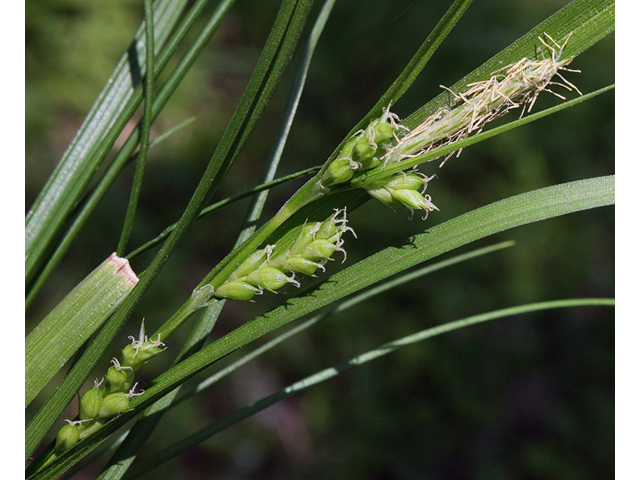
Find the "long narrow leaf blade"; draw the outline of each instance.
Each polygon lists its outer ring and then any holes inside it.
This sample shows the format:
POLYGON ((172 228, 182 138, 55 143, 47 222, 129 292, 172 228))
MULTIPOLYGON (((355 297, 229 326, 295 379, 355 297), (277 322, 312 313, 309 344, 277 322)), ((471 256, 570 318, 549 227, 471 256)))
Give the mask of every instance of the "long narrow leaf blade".
POLYGON ((615 204, 615 176, 606 176, 553 186, 514 196, 491 204, 455 218, 408 239, 403 246, 389 247, 334 275, 327 280, 235 330, 168 372, 159 377, 153 386, 146 391, 152 396, 176 382, 181 375, 190 376, 198 372, 208 364, 265 334, 295 319, 319 309, 337 300, 432 258, 490 235, 526 224, 582 210, 615 204))
POLYGON ((614 299, 571 299, 537 303, 508 308, 473 316, 421 331, 385 344, 377 348, 354 357, 347 361, 333 366, 318 372, 284 388, 215 422, 180 441, 158 452, 154 456, 135 465, 123 478, 127 480, 134 479, 215 435, 220 432, 286 398, 333 378, 346 371, 374 360, 400 349, 451 331, 488 321, 531 312, 551 309, 580 307, 587 306, 614 306, 614 299))

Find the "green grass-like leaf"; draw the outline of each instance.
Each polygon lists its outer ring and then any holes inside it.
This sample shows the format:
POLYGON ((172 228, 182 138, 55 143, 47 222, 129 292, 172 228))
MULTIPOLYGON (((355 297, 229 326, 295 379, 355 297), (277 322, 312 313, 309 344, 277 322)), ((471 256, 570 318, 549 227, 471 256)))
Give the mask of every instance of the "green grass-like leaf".
POLYGON ((403 348, 448 332, 485 322, 542 310, 591 306, 614 306, 614 300, 610 299, 588 298, 590 299, 571 299, 542 302, 503 309, 469 317, 424 330, 395 340, 352 358, 347 361, 322 370, 232 413, 176 443, 159 451, 152 457, 135 464, 123 478, 129 480, 136 478, 228 428, 276 403, 311 387, 331 379, 353 368, 367 363, 403 348))
MULTIPOLYGON (((44 268, 41 272, 37 272, 37 279, 29 288, 29 303, 64 254, 67 252, 78 233, 123 168, 134 155, 134 151, 140 142, 141 127, 137 127, 130 135, 68 229, 44 268)), ((156 95, 153 103, 151 115, 146 116, 152 121, 157 117, 210 39, 236 0, 224 0, 209 15, 199 34, 156 95)), ((208 0, 198 0, 178 26, 176 31, 158 57, 156 63, 156 75, 164 68, 182 40, 201 18, 208 3, 208 0)), ((136 89, 126 111, 120 115, 125 121, 132 116, 142 97, 140 90, 136 89)), ((109 146, 115 139, 113 132, 109 131, 105 140, 109 146)), ((111 129, 117 134, 120 130, 115 126, 111 129)), ((103 149, 100 153, 103 157, 108 152, 103 149)))
MULTIPOLYGON (((137 105, 134 93, 139 86, 140 75, 144 75, 144 25, 142 25, 127 53, 123 55, 114 72, 89 113, 79 131, 27 214, 25 230, 25 276, 27 281, 32 279, 55 235, 76 204, 96 169, 110 148, 128 118, 137 105)), ((187 2, 183 0, 159 0, 156 6, 154 22, 157 53, 169 35, 187 2)))
POLYGON ((45 385, 98 328, 109 318, 131 291, 138 280, 125 259, 117 258, 114 254, 93 271, 66 296, 49 315, 42 320, 27 337, 25 341, 25 406, 28 406, 45 385))

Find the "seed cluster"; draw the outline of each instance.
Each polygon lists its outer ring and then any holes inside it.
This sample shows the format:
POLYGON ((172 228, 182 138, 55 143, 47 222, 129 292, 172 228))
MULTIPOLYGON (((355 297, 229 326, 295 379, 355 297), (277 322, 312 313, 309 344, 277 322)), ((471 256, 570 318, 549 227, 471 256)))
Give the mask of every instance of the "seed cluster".
POLYGON ((94 382, 94 387, 83 395, 79 402, 79 420, 67 422, 57 433, 55 451, 60 453, 70 448, 79 440, 100 428, 108 418, 126 411, 129 407, 130 398, 144 392, 135 392, 137 384, 134 384, 134 372, 150 359, 164 350, 165 346, 160 340, 150 340, 145 336, 143 323, 138 340, 131 336, 132 343, 124 348, 120 360, 116 358, 112 359, 113 366, 109 368, 106 375, 102 380, 94 382))
POLYGON ((255 294, 262 294, 264 290, 276 292, 289 283, 299 288, 299 283, 295 278, 296 273, 312 276, 319 269, 324 270, 324 266, 336 251, 342 252, 346 256, 346 251, 341 248, 344 242, 342 236, 345 231, 349 231, 356 235, 351 228, 347 226, 346 209, 335 209, 334 214, 323 222, 308 223, 303 226, 299 234, 290 246, 283 249, 277 249, 275 245, 268 245, 250 255, 246 260, 241 263, 222 285, 214 290, 214 295, 219 298, 238 300, 250 300, 255 294), (274 252, 281 250, 278 254, 274 252))
MULTIPOLYGON (((330 187, 350 181, 353 177, 386 163, 385 159, 392 149, 391 145, 400 141, 396 133, 399 129, 405 128, 398 124, 398 117, 387 109, 381 118, 372 120, 366 129, 359 131, 345 143, 335 160, 331 162, 320 181, 323 187, 330 187)), ((374 182, 363 187, 369 194, 386 205, 392 208, 403 206, 412 210, 421 209, 425 211, 424 219, 429 212, 438 209, 431 201, 430 195, 424 196, 424 191, 430 178, 415 172, 400 172, 382 180, 374 182)))

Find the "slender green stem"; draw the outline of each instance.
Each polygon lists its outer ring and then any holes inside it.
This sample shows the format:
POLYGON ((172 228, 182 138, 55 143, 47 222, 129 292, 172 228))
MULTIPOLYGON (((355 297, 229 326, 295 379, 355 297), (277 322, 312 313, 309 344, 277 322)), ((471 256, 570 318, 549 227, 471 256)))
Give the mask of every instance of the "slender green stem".
POLYGON ((126 214, 123 228, 116 252, 118 256, 123 256, 131 234, 132 229, 142 184, 143 177, 146 161, 153 111, 154 65, 154 43, 153 10, 152 0, 144 0, 144 9, 146 32, 145 38, 146 52, 146 74, 144 78, 144 111, 141 128, 140 141, 140 148, 137 160, 131 193, 126 214))
MULTIPOLYGON (((197 221, 227 206, 263 191, 268 190, 274 187, 307 175, 316 173, 322 168, 318 166, 306 169, 280 178, 270 182, 261 184, 256 187, 252 188, 231 196, 225 199, 210 205, 203 209, 198 216, 197 221)), ((160 234, 147 242, 130 253, 125 258, 130 260, 135 257, 162 243, 168 236, 175 227, 175 223, 168 227, 160 234)))

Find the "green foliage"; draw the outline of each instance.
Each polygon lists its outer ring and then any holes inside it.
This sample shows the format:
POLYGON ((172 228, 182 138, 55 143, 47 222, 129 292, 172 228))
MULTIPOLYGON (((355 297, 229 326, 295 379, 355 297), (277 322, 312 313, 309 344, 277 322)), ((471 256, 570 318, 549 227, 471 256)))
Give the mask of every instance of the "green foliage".
MULTIPOLYGON (((611 118, 613 1, 576 0, 556 12, 547 4, 447 2, 372 2, 356 16, 349 3, 328 0, 316 10, 308 0, 284 0, 276 11, 259 2, 158 2, 145 1, 146 19, 102 93, 46 183, 39 177, 27 191, 33 204, 27 218, 27 303, 28 307, 26 456, 36 456, 26 472, 29 479, 52 479, 113 446, 100 479, 135 478, 195 444, 218 462, 207 462, 205 478, 228 471, 264 478, 324 478, 334 458, 332 478, 479 477, 490 477, 603 478, 612 472, 609 408, 612 404, 609 314, 602 306, 612 306, 611 212, 614 201, 610 132, 611 118), (141 280, 124 294, 87 279, 62 302, 63 294, 114 250, 131 261, 141 280), (495 252, 506 245, 476 249, 411 272, 412 268, 489 236, 517 239, 515 247, 495 252), (50 320, 32 329, 49 310, 55 321, 44 350, 47 375, 32 375, 36 350, 30 341, 50 320), (523 395, 534 404, 534 426, 549 425, 540 437, 518 429, 523 395), (199 119, 147 153, 147 141, 196 113, 199 119), (252 373, 268 386, 244 399, 239 381, 252 373), (121 348, 141 316, 156 331, 121 348), (566 91, 568 100, 548 94, 561 70, 565 87, 578 86, 585 96, 566 91), (268 427, 254 413, 273 405, 286 420, 268 427), (60 416, 75 396, 80 396, 78 418, 62 425, 60 416), (472 324, 527 312, 535 317, 487 325, 470 328, 472 324), (127 437, 118 447, 113 434, 133 418, 127 437), (75 351, 77 355, 65 375, 46 385, 75 351), (519 118, 508 110, 535 102, 535 109, 519 118), (139 102, 145 107, 140 124, 126 137, 123 127, 136 125, 139 102), (420 349, 413 343, 460 328, 420 349), (425 210, 424 218, 408 221, 405 208, 425 210), (356 366, 356 374, 336 382, 324 381, 356 366), (430 161, 459 153, 438 171, 430 161), (296 403, 278 402, 310 387, 296 403), (79 395, 91 375, 98 375, 93 388, 79 395), (529 388, 540 370, 542 392, 529 388), (270 333, 290 323, 291 329, 269 340, 270 333), (583 73, 562 70, 570 59, 583 73), (86 315, 76 297, 98 312, 86 315), (173 444, 157 446, 168 430, 173 444), (280 162, 284 181, 272 181, 280 162), (287 68, 292 59, 298 66, 293 79, 287 68), (292 323, 313 312, 316 316, 296 326, 292 323), (151 452, 143 462, 136 459, 142 448, 151 452), (249 208, 238 200, 255 195, 249 208), (112 351, 122 352, 107 369, 112 351), (301 187, 295 180, 303 175, 311 176, 301 187), (393 351, 384 361, 362 365, 393 351), (561 446, 586 439, 569 451, 561 446), (396 211, 368 201, 372 196, 396 211), (279 84, 291 87, 285 100, 279 84), (136 160, 136 174, 124 167, 136 160)), ((42 13, 30 28, 39 34, 54 29, 44 7, 30 6, 42 13)), ((173 461, 164 472, 169 479, 187 474, 173 461)), ((42 55, 42 43, 27 39, 35 59, 42 55)), ((47 77, 29 85, 35 100, 47 77)), ((43 151, 31 151, 33 165, 43 162, 43 151)))

